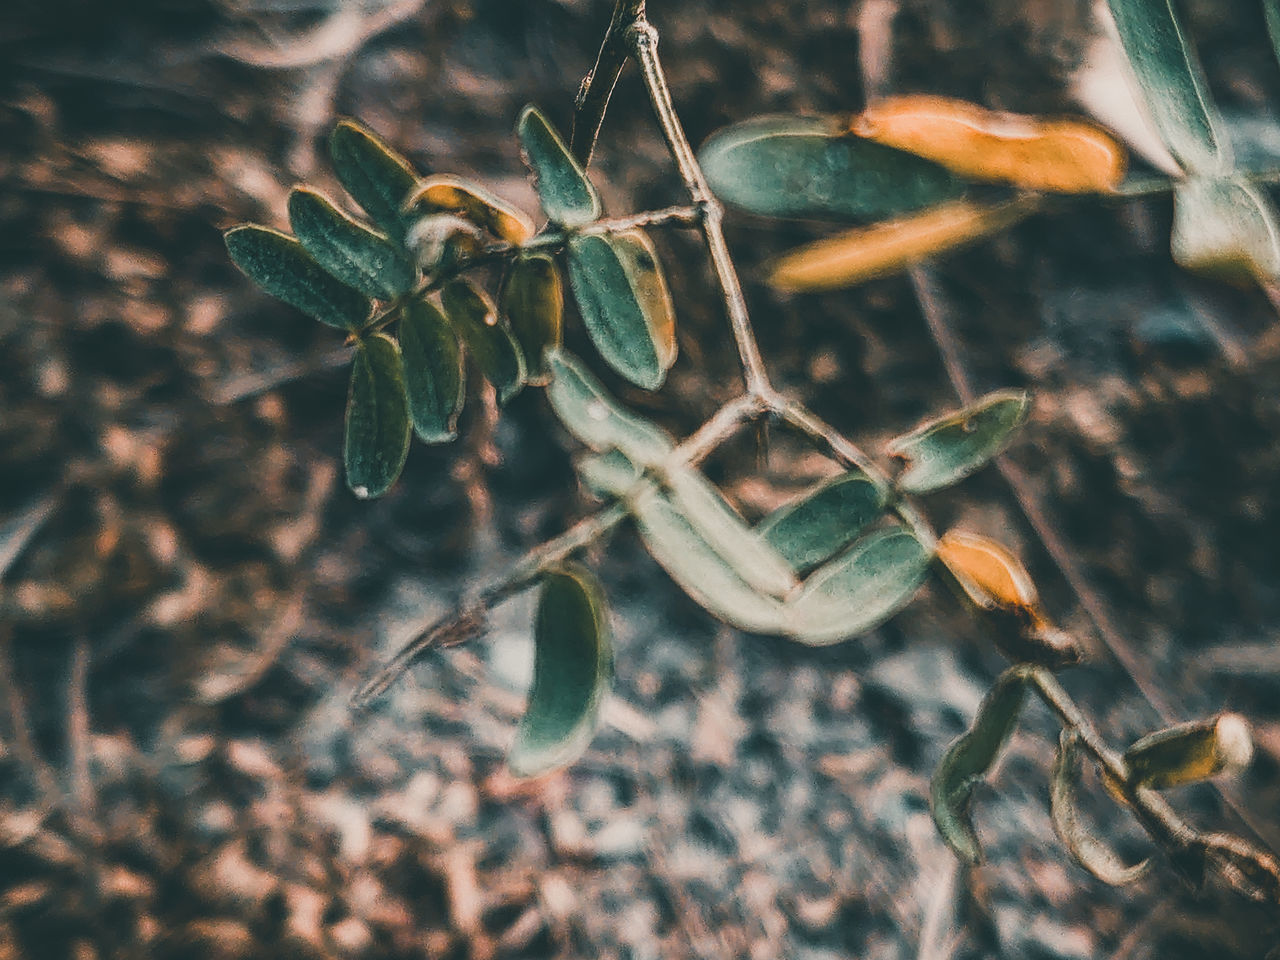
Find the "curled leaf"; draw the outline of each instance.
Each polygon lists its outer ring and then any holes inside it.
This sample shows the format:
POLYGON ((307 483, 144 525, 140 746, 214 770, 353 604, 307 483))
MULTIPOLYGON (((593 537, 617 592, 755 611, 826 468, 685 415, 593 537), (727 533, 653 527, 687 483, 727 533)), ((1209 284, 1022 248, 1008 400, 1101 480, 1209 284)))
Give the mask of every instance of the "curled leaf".
POLYGON ((1035 586, 1021 561, 1003 545, 989 538, 959 530, 951 530, 941 538, 936 549, 937 557, 951 572, 973 602, 980 607, 997 607, 1035 609, 1038 605, 1038 596, 1035 586))
POLYGON ((600 704, 607 691, 612 673, 612 654, 603 591, 595 577, 583 567, 572 565, 550 572, 544 577, 536 615, 534 676, 526 707, 507 763, 515 775, 527 777, 536 776, 573 762, 588 745, 597 727, 600 704))
POLYGON ((535 175, 536 187, 543 210, 551 221, 568 226, 580 226, 601 218, 602 208, 598 194, 583 168, 569 151, 564 141, 537 108, 530 105, 524 108, 517 123, 517 132, 525 159, 535 175))
POLYGON ((457 335, 439 309, 429 301, 416 296, 403 305, 398 329, 409 408, 414 429, 419 438, 428 443, 446 442, 456 438, 456 425, 464 400, 464 366, 457 335))
POLYGON ((638 465, 651 466, 661 462, 671 451, 674 445, 672 438, 657 426, 621 407, 579 360, 564 350, 553 350, 546 354, 552 377, 547 396, 555 412, 567 429, 582 442, 597 452, 617 449, 638 465))
POLYGON ((559 348, 562 338, 563 314, 563 290, 559 268, 551 257, 542 253, 519 257, 512 263, 504 279, 499 301, 502 315, 507 318, 524 354, 531 383, 548 383, 551 375, 544 358, 545 350, 559 348))
POLYGON ((959 200, 868 227, 861 227, 813 242, 779 257, 768 268, 768 283, 778 289, 797 292, 813 292, 844 288, 895 272, 915 263, 978 240, 1008 227, 1034 212, 1037 202, 1033 197, 1020 199, 995 205, 959 200))
POLYGON ((787 600, 786 634, 807 645, 830 645, 870 631, 907 605, 926 578, 930 556, 928 549, 904 528, 893 528, 873 533, 859 541, 846 553, 820 567, 805 580, 800 590, 787 600))
POLYGON ((345 424, 344 459, 348 486, 357 497, 365 499, 381 496, 396 481, 406 460, 410 441, 410 421, 400 351, 396 343, 384 334, 378 333, 363 339, 357 344, 353 362, 345 424))
POLYGON ((601 235, 577 234, 569 238, 567 249, 569 275, 573 293, 591 339, 605 361, 629 381, 647 390, 658 390, 677 355, 674 308, 653 243, 641 229, 601 235))
POLYGON ((1091 123, 1074 119, 1049 119, 989 110, 975 104, 951 98, 926 95, 906 95, 887 98, 874 103, 853 119, 850 128, 855 135, 926 158, 968 179, 1006 183, 1029 190, 1067 193, 1112 192, 1125 176, 1126 152, 1109 134, 1091 123))
POLYGON ((1100 839, 1080 821, 1075 802, 1075 789, 1079 774, 1079 760, 1078 735, 1072 730, 1063 730, 1051 777, 1051 815, 1057 834, 1077 862, 1102 882, 1118 886, 1135 882, 1148 872, 1151 863, 1145 859, 1136 865, 1128 866, 1100 839))
POLYGON ((777 635, 782 634, 789 617, 781 601, 750 586, 730 562, 711 546, 685 514, 653 484, 643 486, 628 502, 639 532, 649 552, 686 594, 719 619, 744 630, 777 635))
POLYGON ((1236 772, 1247 766, 1253 755, 1252 737, 1248 722, 1238 714, 1224 713, 1212 718, 1181 724, 1152 733, 1135 742, 1123 753, 1132 785, 1158 789, 1205 780, 1224 772, 1236 772))
POLYGON ((473 182, 449 175, 433 175, 419 182, 405 203, 404 216, 414 222, 425 216, 441 213, 454 213, 482 228, 496 238, 514 244, 522 243, 534 234, 534 224, 522 211, 473 182))
POLYGON ((482 230, 471 222, 453 214, 442 213, 423 217, 415 221, 408 230, 405 243, 420 268, 436 275, 458 271, 465 262, 481 253, 485 239, 482 230))
POLYGON ((721 200, 755 214, 772 217, 864 220, 896 215, 958 198, 965 187, 948 171, 917 156, 842 133, 838 123, 828 118, 777 116, 752 119, 721 130, 704 145, 698 157, 710 184, 721 200))
POLYGON ((525 367, 521 352, 509 330, 498 322, 497 309, 484 293, 467 280, 454 279, 447 282, 442 289, 442 300, 446 316, 461 336, 466 347, 484 376, 496 389, 499 403, 504 404, 517 394, 524 384, 525 367))
POLYGON ((1175 186, 1174 217, 1171 239, 1173 260, 1183 267, 1238 282, 1251 276, 1263 281, 1280 279, 1280 226, 1273 206, 1257 186, 1242 178, 1191 178, 1175 186))
POLYGON ((1200 847, 1208 863, 1230 886, 1251 899, 1272 904, 1280 904, 1280 862, 1271 854, 1233 835, 1217 833, 1203 838, 1200 843, 1200 847))
POLYGON ((883 515, 886 503, 886 490, 860 471, 852 471, 817 485, 798 499, 777 509, 757 525, 756 532, 781 553, 796 571, 802 573, 828 560, 855 540, 871 524, 883 515))
POLYGON ((339 121, 330 138, 330 152, 336 174, 345 189, 378 226, 395 240, 403 239, 408 225, 401 212, 403 203, 418 180, 418 175, 406 159, 389 146, 370 129, 355 120, 339 121))
POLYGON ((229 254, 234 263, 263 290, 327 325, 346 330, 356 330, 366 321, 370 311, 369 298, 336 279, 323 269, 298 241, 278 231, 254 224, 248 224, 229 229, 224 236, 229 254))
POLYGON ((910 493, 927 493, 947 486, 971 474, 1001 452, 1010 443, 1015 432, 1025 421, 1029 408, 1029 397, 1025 392, 1004 390, 988 394, 962 410, 926 423, 918 429, 891 442, 888 448, 889 454, 908 460, 908 467, 898 479, 899 488, 910 493))
POLYGON ((417 273, 402 249, 385 236, 359 223, 339 210, 324 196, 310 188, 296 187, 289 193, 288 204, 290 224, 300 243, 324 269, 342 282, 369 296, 390 300, 411 290, 416 283, 417 273))
POLYGON ((974 787, 989 771, 1015 728, 1025 695, 1026 675, 1022 668, 1014 667, 1001 674, 983 700, 970 730, 954 742, 944 756, 931 781, 931 808, 935 822, 943 838, 956 854, 967 862, 975 864, 981 860, 981 848, 969 816, 968 808, 974 787))

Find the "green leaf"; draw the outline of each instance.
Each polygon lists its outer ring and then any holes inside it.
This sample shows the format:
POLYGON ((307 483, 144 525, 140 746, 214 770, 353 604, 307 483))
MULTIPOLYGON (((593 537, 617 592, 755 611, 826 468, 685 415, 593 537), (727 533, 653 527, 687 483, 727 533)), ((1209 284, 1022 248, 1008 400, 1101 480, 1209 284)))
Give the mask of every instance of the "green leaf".
POLYGON ((910 533, 901 527, 874 532, 856 543, 851 550, 816 570, 804 583, 801 591, 787 602, 787 635, 808 645, 827 645, 849 639, 872 630, 905 607, 925 580, 930 560, 929 551, 910 533))
POLYGON ((647 390, 658 390, 676 357, 675 320, 671 298, 651 240, 640 230, 603 235, 573 235, 568 241, 567 248, 570 282, 587 330, 604 361, 631 382, 647 390))
POLYGON ((657 464, 666 458, 674 445, 671 436, 650 422, 622 408, 578 359, 563 350, 553 350, 546 353, 552 379, 546 393, 554 410, 567 429, 579 440, 597 452, 616 448, 637 464, 647 467, 657 464))
POLYGON ((796 571, 802 573, 826 561, 851 543, 884 513, 887 495, 881 486, 861 472, 853 471, 819 484, 798 499, 777 509, 757 526, 756 531, 780 553, 796 571))
POLYGON ((229 254, 234 263, 262 289, 327 325, 346 330, 357 330, 369 316, 370 306, 368 298, 340 282, 323 270, 297 240, 277 231, 253 223, 229 229, 224 235, 229 254))
POLYGON ((931 782, 931 808, 936 825, 947 844, 965 861, 975 865, 981 858, 981 848, 969 817, 968 808, 974 786, 983 778, 994 763, 1014 729, 1025 696, 1026 674, 1022 668, 1014 667, 1002 673, 982 702, 971 729, 951 745, 938 767, 931 782))
POLYGON ((442 300, 445 313, 457 331, 483 374, 496 387, 499 403, 504 404, 517 394, 523 386, 525 371, 524 361, 518 345, 505 325, 499 324, 496 309, 488 297, 467 280, 455 279, 447 282, 442 289, 442 300))
POLYGON ((749 527, 741 516, 699 470, 688 465, 665 469, 663 479, 672 503, 682 514, 689 524, 714 551, 724 558, 743 581, 758 592, 782 598, 799 585, 790 565, 770 544, 749 527))
POLYGON ((1051 777, 1051 814, 1056 833, 1075 860, 1098 879, 1111 885, 1126 885, 1139 879, 1147 873, 1150 864, 1146 859, 1133 866, 1126 866, 1115 852, 1082 823, 1076 810, 1075 789, 1079 774, 1078 733, 1064 729, 1061 734, 1059 746, 1051 777))
POLYGON ((389 300, 410 291, 416 283, 417 272, 401 248, 385 236, 366 227, 338 210, 327 198, 310 188, 299 187, 292 190, 288 199, 290 223, 300 243, 323 268, 337 279, 369 296, 389 300))
POLYGON ((534 777, 577 760, 588 744, 597 727, 600 704, 609 687, 612 671, 612 655, 603 592, 594 575, 576 564, 549 573, 544 577, 536 616, 534 676, 527 705, 507 761, 515 776, 534 777))
POLYGON ((399 329, 399 341, 403 357, 404 375, 410 413, 415 432, 426 443, 438 443, 453 440, 456 436, 456 422, 464 402, 464 368, 457 335, 444 316, 434 304, 422 298, 413 298, 403 305, 399 329))
POLYGON ((536 187, 543 210, 551 221, 568 226, 580 226, 601 218, 602 208, 598 194, 583 168, 572 155, 563 140, 536 107, 529 105, 524 108, 518 120, 517 132, 526 162, 535 174, 536 187))
POLYGON ((345 426, 345 465, 348 486, 357 497, 365 499, 381 496, 397 479, 406 460, 410 441, 410 421, 400 351, 397 343, 379 332, 357 343, 353 362, 345 426))
POLYGON ((1123 45, 1157 130, 1175 158, 1188 173, 1214 173, 1230 169, 1232 164, 1229 144, 1201 68, 1175 12, 1172 0, 1109 0, 1109 5, 1123 45))
POLYGON ((551 257, 542 253, 519 257, 513 262, 504 280, 500 301, 501 312, 508 320, 525 357, 531 382, 544 384, 549 381, 550 372, 544 359, 544 351, 559 347, 562 339, 563 297, 562 283, 559 269, 551 257))
POLYGON ((409 222, 402 214, 402 207, 419 178, 410 163, 368 128, 355 120, 340 120, 329 139, 330 152, 336 174, 345 189, 378 226, 394 239, 403 240, 409 222))
POLYGON ((626 496, 640 478, 643 471, 620 451, 613 449, 603 453, 592 453, 581 456, 575 462, 575 466, 585 486, 596 496, 602 499, 626 496))
POLYGON ((962 182, 941 166, 908 153, 841 132, 832 120, 812 117, 773 116, 757 118, 730 126, 714 135, 702 148, 699 159, 712 188, 723 201, 757 215, 784 218, 813 218, 860 221, 888 217, 958 198, 965 192, 962 182))
POLYGON ((685 593, 716 617, 743 630, 779 635, 783 633, 788 614, 780 600, 757 591, 745 582, 735 568, 713 548, 679 508, 650 483, 633 496, 628 505, 634 516, 641 537, 650 553, 685 593))
POLYGON ((1242 178, 1191 178, 1175 186, 1174 215, 1171 242, 1173 260, 1185 268, 1237 280, 1251 275, 1261 280, 1273 280, 1280 276, 1280 230, 1274 208, 1260 189, 1242 178))
POLYGON ((916 430, 892 441, 887 449, 890 454, 908 460, 908 467, 898 479, 898 487, 905 492, 920 494, 943 488, 973 473, 1006 448, 1017 430, 1025 421, 1029 408, 1029 396, 1023 391, 1004 390, 990 393, 958 412, 930 421, 916 430))
POLYGON ((1263 6, 1267 29, 1271 44, 1278 60, 1280 60, 1280 0, 1263 0, 1263 6))

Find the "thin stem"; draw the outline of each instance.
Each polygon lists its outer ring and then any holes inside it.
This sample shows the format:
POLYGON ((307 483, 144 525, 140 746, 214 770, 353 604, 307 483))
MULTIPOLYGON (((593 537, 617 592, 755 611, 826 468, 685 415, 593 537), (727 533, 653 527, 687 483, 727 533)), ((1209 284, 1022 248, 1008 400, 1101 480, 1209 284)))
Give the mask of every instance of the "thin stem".
POLYGON ((611 96, 627 59, 627 52, 624 35, 628 27, 645 14, 645 0, 617 0, 613 13, 594 66, 584 79, 577 98, 570 147, 571 151, 585 169, 589 165, 611 96))
POLYGON ((750 321, 744 295, 724 237, 722 226, 723 207, 712 193, 678 118, 658 55, 658 34, 651 24, 641 18, 631 24, 627 32, 632 51, 642 70, 645 84, 668 146, 681 177, 693 200, 703 211, 702 227, 714 270, 718 280, 742 365, 747 391, 753 395, 764 396, 772 390, 750 321))
POLYGON ((759 416, 765 409, 760 399, 749 394, 742 394, 723 405, 713 416, 677 447, 672 456, 673 461, 690 465, 698 463, 735 434, 741 426, 759 416))

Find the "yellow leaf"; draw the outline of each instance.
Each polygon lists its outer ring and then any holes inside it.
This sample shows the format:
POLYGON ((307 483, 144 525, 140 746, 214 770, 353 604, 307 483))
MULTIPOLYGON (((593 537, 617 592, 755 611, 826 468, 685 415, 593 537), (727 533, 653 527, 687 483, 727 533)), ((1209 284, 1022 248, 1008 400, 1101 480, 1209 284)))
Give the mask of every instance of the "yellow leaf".
POLYGON ((455 213, 484 229, 497 238, 515 244, 521 244, 534 234, 534 225, 524 213, 476 184, 450 175, 434 175, 421 180, 405 204, 405 212, 410 215, 423 216, 436 213, 455 213))
POLYGON ((1035 202, 1029 197, 996 205, 984 205, 961 201, 942 204, 919 213, 864 228, 858 228, 809 244, 781 257, 772 264, 767 281, 776 288, 791 291, 818 291, 838 289, 895 272, 907 265, 999 231, 1028 215, 1035 209, 1035 202))
POLYGON ((1008 183, 1036 191, 1067 193, 1112 192, 1124 176, 1127 156, 1115 139, 1094 124, 1074 119, 1049 119, 989 110, 965 101, 929 95, 905 95, 885 99, 872 104, 852 120, 849 128, 855 135, 924 157, 970 179, 1008 183))
POLYGON ((1032 610, 1038 605, 1038 595, 1030 576, 1018 558, 998 542, 986 537, 962 531, 952 530, 942 537, 937 546, 936 555, 946 565, 969 596, 977 605, 987 608, 991 606, 1032 610))

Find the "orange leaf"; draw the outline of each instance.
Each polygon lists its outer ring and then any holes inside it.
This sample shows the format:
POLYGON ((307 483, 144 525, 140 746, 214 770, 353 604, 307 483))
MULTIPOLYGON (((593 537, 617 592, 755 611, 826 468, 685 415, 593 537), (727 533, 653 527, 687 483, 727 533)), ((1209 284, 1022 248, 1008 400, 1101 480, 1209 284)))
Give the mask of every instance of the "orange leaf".
POLYGON ((1014 554, 998 542, 986 537, 962 531, 952 530, 942 537, 937 546, 936 555, 954 575, 966 592, 975 603, 984 608, 997 607, 1033 610, 1038 606, 1037 591, 1026 569, 1014 554))
POLYGON ((455 213, 484 229, 497 238, 515 244, 521 244, 534 234, 534 225, 524 213, 476 184, 450 175, 433 175, 422 180, 405 203, 405 213, 421 216, 444 212, 455 213))
POLYGON ((1126 169, 1126 152, 1106 131, 1084 120, 1047 118, 993 111, 965 101, 929 95, 908 95, 887 98, 871 105, 851 121, 850 129, 855 135, 924 157, 970 179, 1008 183, 1030 190, 1065 193, 1112 192, 1120 182, 1126 169))

